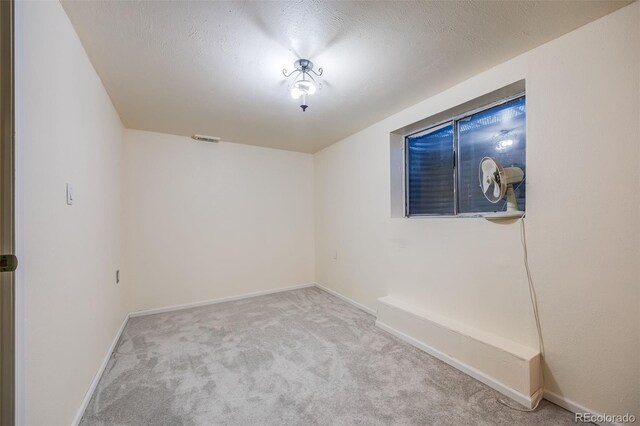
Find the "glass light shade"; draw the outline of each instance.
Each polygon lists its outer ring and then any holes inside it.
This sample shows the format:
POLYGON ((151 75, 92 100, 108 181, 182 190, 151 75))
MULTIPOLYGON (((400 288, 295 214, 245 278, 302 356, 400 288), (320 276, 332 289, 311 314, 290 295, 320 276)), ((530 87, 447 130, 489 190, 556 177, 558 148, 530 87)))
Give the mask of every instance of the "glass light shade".
POLYGON ((301 97, 302 96, 302 92, 296 87, 294 86, 292 87, 291 88, 290 93, 292 98, 297 99, 301 97))
POLYGON ((296 99, 303 95, 313 95, 316 91, 316 86, 313 81, 307 80, 299 80, 293 83, 291 90, 291 96, 296 99))

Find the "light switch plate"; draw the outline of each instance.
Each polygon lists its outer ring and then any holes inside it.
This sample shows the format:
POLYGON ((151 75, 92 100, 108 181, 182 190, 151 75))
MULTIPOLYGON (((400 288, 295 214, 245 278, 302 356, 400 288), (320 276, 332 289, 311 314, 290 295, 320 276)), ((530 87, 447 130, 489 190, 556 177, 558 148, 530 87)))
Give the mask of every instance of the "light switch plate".
POLYGON ((73 187, 71 184, 67 183, 66 188, 66 201, 67 205, 73 205, 74 199, 73 187))

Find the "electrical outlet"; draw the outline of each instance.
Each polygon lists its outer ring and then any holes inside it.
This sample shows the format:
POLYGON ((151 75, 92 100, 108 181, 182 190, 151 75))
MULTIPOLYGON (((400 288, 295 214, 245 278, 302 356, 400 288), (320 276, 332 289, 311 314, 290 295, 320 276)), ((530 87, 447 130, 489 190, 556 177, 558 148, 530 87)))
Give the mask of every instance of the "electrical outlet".
POLYGON ((118 270, 116 270, 116 283, 117 285, 120 281, 120 271, 118 270))
POLYGON ((332 258, 333 260, 337 260, 338 259, 338 255, 337 250, 334 250, 332 254, 332 258))

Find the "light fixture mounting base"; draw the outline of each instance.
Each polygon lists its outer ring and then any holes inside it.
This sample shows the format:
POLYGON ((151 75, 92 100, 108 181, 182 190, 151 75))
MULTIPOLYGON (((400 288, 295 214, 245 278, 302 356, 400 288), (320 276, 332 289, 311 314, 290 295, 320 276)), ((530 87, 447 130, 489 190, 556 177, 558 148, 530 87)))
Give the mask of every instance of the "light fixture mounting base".
POLYGON ((319 67, 317 71, 313 69, 314 65, 313 62, 307 59, 299 59, 294 62, 294 69, 290 73, 285 69, 282 70, 283 74, 287 78, 296 73, 300 74, 300 72, 303 76, 307 76, 311 73, 317 76, 321 76, 323 73, 323 69, 319 67))
POLYGON ((294 62, 294 66, 297 70, 302 71, 309 71, 313 69, 313 62, 307 59, 299 59, 294 62))

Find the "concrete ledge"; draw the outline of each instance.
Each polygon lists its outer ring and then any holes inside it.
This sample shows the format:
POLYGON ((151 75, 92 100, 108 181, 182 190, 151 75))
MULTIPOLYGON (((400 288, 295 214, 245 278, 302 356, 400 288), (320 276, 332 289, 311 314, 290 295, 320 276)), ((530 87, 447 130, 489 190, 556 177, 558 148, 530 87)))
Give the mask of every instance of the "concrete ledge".
POLYGON ((379 299, 376 326, 417 347, 477 379, 517 402, 529 408, 533 407, 542 396, 540 376, 540 352, 503 338, 433 314, 387 296, 379 299))

